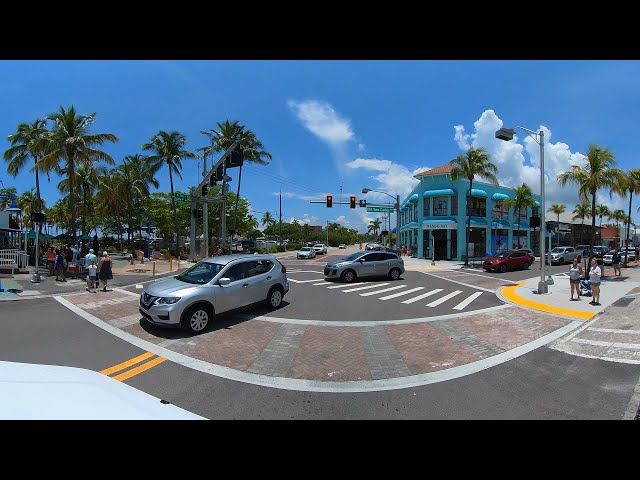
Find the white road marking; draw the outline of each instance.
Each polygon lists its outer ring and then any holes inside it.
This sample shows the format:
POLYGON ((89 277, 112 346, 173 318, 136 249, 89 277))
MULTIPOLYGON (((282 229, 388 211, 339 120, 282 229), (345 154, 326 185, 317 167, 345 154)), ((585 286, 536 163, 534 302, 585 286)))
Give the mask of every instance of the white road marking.
POLYGON ((313 284, 314 286, 319 285, 326 285, 330 283, 326 281, 322 281, 324 282, 315 283, 313 284))
POLYGON ((636 349, 640 349, 640 344, 636 343, 629 343, 611 342, 591 340, 578 338, 572 338, 571 341, 577 343, 590 345, 595 346, 613 347, 617 348, 636 349))
POLYGON ((319 279, 303 280, 297 280, 290 278, 288 278, 288 281, 291 282, 298 283, 302 283, 317 282, 318 280, 319 279))
MULTIPOLYGON (((495 293, 495 289, 491 289, 474 285, 449 278, 442 276, 438 276, 438 275, 423 271, 419 272, 421 273, 454 283, 473 288, 479 290, 487 291, 488 292, 495 293)), ((474 274, 472 275, 481 276, 486 278, 490 278, 492 277, 487 277, 483 275, 474 274)))
POLYGON ((462 310, 466 307, 482 294, 484 292, 475 292, 475 293, 471 295, 466 299, 454 307, 453 308, 453 309, 458 310, 462 310))
POLYGON ((343 292, 350 292, 368 289, 375 288, 382 286, 388 285, 390 283, 381 283, 379 284, 375 284, 362 287, 347 289, 349 290, 343 290, 343 292))
POLYGON ((136 284, 135 287, 137 289, 142 289, 145 287, 141 284, 136 284))
POLYGON ((431 307, 435 307, 456 296, 463 292, 461 291, 457 290, 453 292, 432 302, 426 305, 426 306, 431 307))
POLYGON ((630 330, 618 329, 596 328, 588 328, 589 331, 599 332, 606 333, 613 333, 632 334, 640 334, 640 330, 630 330))
POLYGON ((386 300, 394 298, 412 293, 416 291, 422 290, 425 287, 418 287, 402 292, 401 292, 390 295, 385 296, 380 298, 380 300, 386 300))
POLYGON ((328 286, 327 289, 335 289, 339 288, 352 287, 353 285, 354 284, 347 283, 343 283, 336 285, 335 285, 332 283, 327 282, 323 283, 326 285, 328 284, 333 286, 328 286))
POLYGON ((433 290, 417 296, 401 302, 401 303, 406 304, 410 304, 440 292, 443 290, 441 289, 437 289, 433 290))
POLYGON ((381 293, 400 289, 401 288, 405 288, 405 285, 400 285, 398 286, 392 287, 380 290, 364 293, 360 294, 360 296, 368 296, 375 295, 381 293))

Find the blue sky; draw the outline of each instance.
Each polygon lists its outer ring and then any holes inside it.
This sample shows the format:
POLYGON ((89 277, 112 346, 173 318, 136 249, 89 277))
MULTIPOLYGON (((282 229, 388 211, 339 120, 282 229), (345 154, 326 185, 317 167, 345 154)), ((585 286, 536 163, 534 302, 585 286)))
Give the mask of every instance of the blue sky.
MULTIPOLYGON (((98 113, 91 132, 116 133, 120 142, 103 147, 119 162, 127 155, 142 153, 141 146, 160 130, 177 130, 187 136, 187 149, 194 150, 206 144, 206 137, 199 133, 226 119, 239 121, 256 134, 274 158, 268 166, 248 165, 243 171, 241 196, 248 198, 258 219, 266 211, 278 215, 278 191, 283 191, 283 222, 295 218, 315 225, 334 220, 361 231, 377 215, 339 204, 328 210, 323 204, 309 204, 310 199, 322 200, 328 192, 347 202, 349 195, 380 203, 392 200, 384 195, 360 194, 363 186, 405 196, 415 186, 414 173, 449 162, 471 145, 485 147, 498 167, 501 183, 512 187, 525 181, 539 194, 538 144, 518 130, 517 143, 495 140, 496 127, 521 125, 533 130, 545 129, 548 146, 545 155, 547 205, 564 202, 571 211, 578 200, 574 188, 558 188, 555 175, 582 161, 582 155, 591 141, 611 149, 622 169, 639 168, 637 149, 640 72, 640 61, 484 61, 480 60, 370 61, 345 60, 275 61, 135 61, 48 61, 0 61, 0 150, 10 147, 6 139, 20 122, 31 122, 72 103, 80 114, 98 113)), ((19 193, 34 186, 34 174, 26 171, 14 179, 2 168, 0 174, 4 186, 15 186, 19 193)), ((174 184, 182 191, 200 181, 197 160, 184 160, 183 179, 174 184)), ((41 182, 42 193, 50 207, 58 198, 58 178, 52 177, 41 182)), ((599 198, 614 208, 628 209, 628 201, 603 193, 599 198)), ((169 191, 168 171, 159 171, 160 190, 169 191)), ((231 188, 236 189, 236 169, 231 188)), ((634 201, 634 212, 640 204, 634 201)))

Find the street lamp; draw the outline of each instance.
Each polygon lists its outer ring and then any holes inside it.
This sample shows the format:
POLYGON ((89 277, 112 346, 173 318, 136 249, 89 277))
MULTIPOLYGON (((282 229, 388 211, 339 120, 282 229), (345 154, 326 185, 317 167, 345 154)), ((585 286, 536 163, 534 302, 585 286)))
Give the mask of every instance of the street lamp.
MULTIPOLYGON (((545 239, 546 232, 545 209, 545 190, 544 167, 544 134, 543 130, 536 132, 521 126, 515 126, 527 132, 540 146, 540 178, 541 186, 540 229, 540 247, 541 277, 538 286, 538 294, 548 293, 548 286, 554 283, 550 273, 547 281, 545 281, 545 239)), ((501 128, 495 132, 495 137, 506 142, 512 140, 515 134, 515 129, 501 128)), ((551 256, 549 253, 549 263, 551 260, 551 256)))
MULTIPOLYGON (((375 190, 367 188, 363 188, 362 191, 363 194, 367 194, 369 192, 375 192, 384 194, 394 199, 394 207, 396 211, 396 247, 397 251, 400 251, 400 239, 399 235, 400 227, 400 199, 399 195, 394 196, 382 191, 375 190)), ((390 227, 389 225, 389 230, 391 230, 390 227)))

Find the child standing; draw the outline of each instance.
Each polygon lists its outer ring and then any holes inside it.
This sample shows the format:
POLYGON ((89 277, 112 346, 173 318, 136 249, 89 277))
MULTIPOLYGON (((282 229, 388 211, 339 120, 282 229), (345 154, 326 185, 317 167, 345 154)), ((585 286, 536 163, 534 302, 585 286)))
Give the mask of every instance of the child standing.
POLYGON ((88 291, 96 294, 97 269, 96 260, 91 260, 91 265, 87 268, 88 276, 87 280, 88 284, 87 292, 88 291))

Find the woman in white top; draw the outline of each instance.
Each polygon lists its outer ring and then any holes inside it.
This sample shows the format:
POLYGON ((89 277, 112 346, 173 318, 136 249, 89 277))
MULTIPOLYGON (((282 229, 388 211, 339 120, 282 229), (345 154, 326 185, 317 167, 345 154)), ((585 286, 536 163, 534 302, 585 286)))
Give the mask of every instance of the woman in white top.
POLYGON ((592 290, 593 299, 589 304, 596 306, 602 305, 599 303, 600 291, 601 276, 602 274, 601 269, 598 265, 597 258, 592 258, 591 268, 589 272, 590 279, 590 283, 592 290))
POLYGON ((577 257, 573 257, 573 262, 571 266, 569 271, 570 283, 571 294, 570 301, 576 301, 580 299, 580 280, 583 275, 583 270, 582 266, 579 262, 577 257), (574 299, 574 290, 575 290, 577 298, 574 299))

